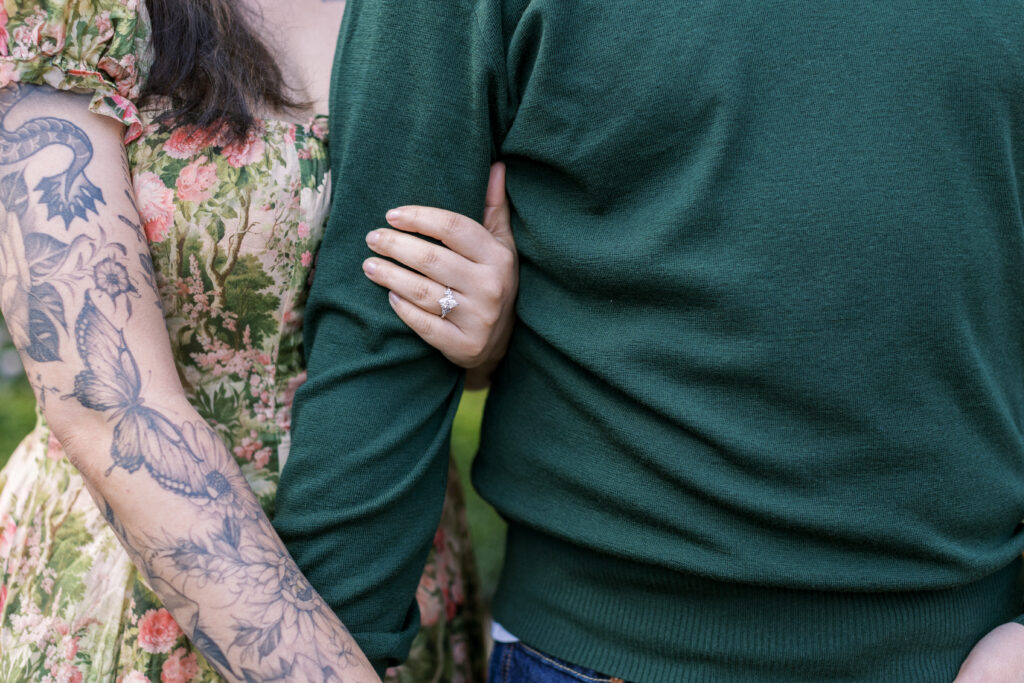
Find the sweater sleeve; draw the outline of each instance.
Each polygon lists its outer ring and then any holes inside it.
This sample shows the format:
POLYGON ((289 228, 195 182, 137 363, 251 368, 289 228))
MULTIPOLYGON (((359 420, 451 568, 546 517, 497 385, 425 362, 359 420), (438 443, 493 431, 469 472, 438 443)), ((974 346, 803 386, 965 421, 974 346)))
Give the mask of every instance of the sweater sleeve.
POLYGON ((462 389, 462 373, 403 325, 388 304, 386 291, 366 280, 360 265, 370 254, 364 235, 384 224, 387 209, 408 204, 438 206, 480 219, 495 141, 507 98, 500 71, 501 9, 479 0, 349 0, 334 66, 330 140, 333 182, 332 213, 320 251, 305 318, 305 346, 309 378, 295 397, 291 450, 281 476, 275 526, 304 572, 340 616, 379 671, 404 659, 420 624, 414 594, 439 520, 445 488, 451 424, 462 389))

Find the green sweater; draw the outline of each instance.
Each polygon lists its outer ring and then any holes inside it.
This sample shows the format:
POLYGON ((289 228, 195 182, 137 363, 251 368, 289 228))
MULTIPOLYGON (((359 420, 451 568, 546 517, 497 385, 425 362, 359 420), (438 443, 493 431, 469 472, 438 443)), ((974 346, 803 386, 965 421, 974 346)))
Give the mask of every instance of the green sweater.
POLYGON ((320 255, 306 321, 309 380, 296 398, 291 456, 282 476, 276 525, 301 565, 377 663, 402 657, 417 627, 414 591, 442 505, 451 421, 461 392, 461 373, 406 329, 361 270, 365 234, 401 203, 436 205, 479 217, 491 159, 505 159, 522 267, 516 332, 489 399, 474 482, 510 523, 508 555, 494 609, 504 626, 535 648, 634 681, 773 680, 949 681, 977 638, 1024 611, 1017 576, 1024 535, 1024 333, 1024 8, 1018 0, 841 2, 830 0, 349 0, 335 71, 331 131, 335 206, 320 255))

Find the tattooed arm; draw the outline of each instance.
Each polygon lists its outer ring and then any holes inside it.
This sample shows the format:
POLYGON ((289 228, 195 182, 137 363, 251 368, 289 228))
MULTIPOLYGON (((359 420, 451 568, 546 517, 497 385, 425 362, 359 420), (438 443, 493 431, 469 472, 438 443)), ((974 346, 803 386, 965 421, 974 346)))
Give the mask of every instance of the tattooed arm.
POLYGON ((0 305, 48 423, 137 566, 200 651, 229 681, 369 681, 378 679, 342 624, 303 577, 277 537, 227 449, 187 402, 177 376, 127 171, 120 124, 87 112, 88 97, 37 87, 15 87, 0 91, 0 305))

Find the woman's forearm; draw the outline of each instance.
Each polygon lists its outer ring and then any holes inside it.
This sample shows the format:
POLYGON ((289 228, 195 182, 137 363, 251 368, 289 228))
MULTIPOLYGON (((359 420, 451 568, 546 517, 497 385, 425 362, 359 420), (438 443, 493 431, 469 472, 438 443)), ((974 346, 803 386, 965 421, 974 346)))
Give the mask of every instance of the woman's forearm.
POLYGON ((144 430, 132 428, 127 438, 114 428, 94 445, 109 449, 113 471, 86 478, 90 489, 121 542, 188 637, 228 680, 335 681, 377 681, 376 675, 337 617, 307 582, 279 540, 235 462, 211 428, 189 408, 162 408, 144 403, 138 407, 148 414, 122 417, 161 423, 162 437, 150 435, 151 446, 170 454, 167 466, 121 460, 117 450, 144 430))
POLYGON ((343 626, 299 572, 278 539, 226 447, 185 400, 175 369, 144 235, 140 229, 118 125, 87 112, 87 97, 29 87, 0 90, 0 304, 46 419, 135 563, 194 644, 228 680, 365 681, 377 678, 343 626))

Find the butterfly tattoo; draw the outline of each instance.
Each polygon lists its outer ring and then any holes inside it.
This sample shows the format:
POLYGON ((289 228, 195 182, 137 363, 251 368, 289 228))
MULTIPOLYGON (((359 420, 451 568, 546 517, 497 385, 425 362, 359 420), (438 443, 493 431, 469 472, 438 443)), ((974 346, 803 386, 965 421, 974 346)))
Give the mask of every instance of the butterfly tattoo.
POLYGON ((114 463, 107 471, 108 476, 117 466, 133 473, 144 467, 161 487, 176 494, 199 500, 215 500, 231 493, 231 483, 223 473, 211 467, 198 455, 181 430, 159 412, 146 406, 140 396, 141 383, 138 365, 125 340, 124 334, 93 303, 87 291, 84 305, 75 323, 75 343, 87 369, 77 375, 74 382, 74 391, 64 398, 75 398, 86 408, 102 412, 112 411, 111 420, 116 420, 111 453, 114 463))

